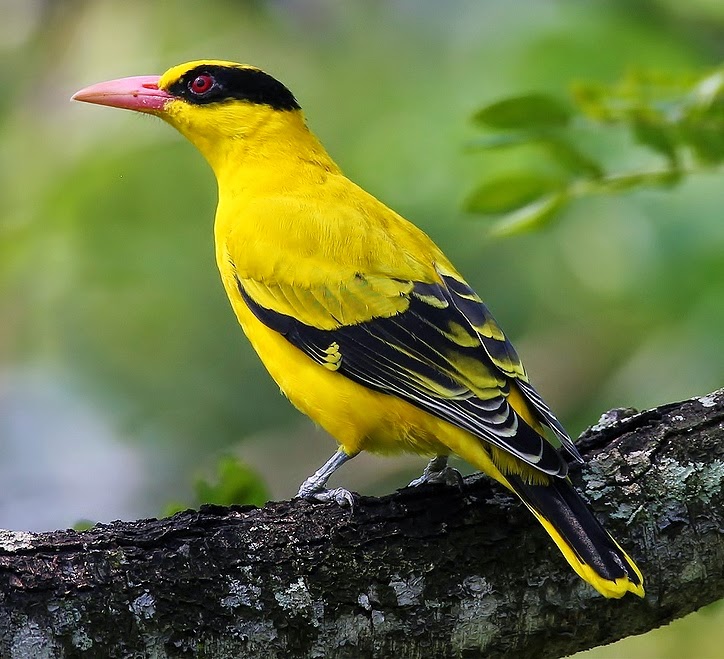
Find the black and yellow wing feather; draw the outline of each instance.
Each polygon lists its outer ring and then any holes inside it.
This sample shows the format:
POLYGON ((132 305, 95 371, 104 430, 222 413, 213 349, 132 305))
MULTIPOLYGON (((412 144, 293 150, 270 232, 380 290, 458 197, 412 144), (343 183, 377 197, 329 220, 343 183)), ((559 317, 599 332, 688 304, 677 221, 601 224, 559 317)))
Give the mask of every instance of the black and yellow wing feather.
POLYGON ((524 421, 507 400, 512 385, 518 387, 542 423, 551 429, 558 444, 563 445, 573 457, 580 457, 569 437, 532 386, 514 349, 480 299, 465 282, 450 275, 438 273, 439 281, 431 283, 385 280, 385 284, 356 272, 353 281, 346 283, 343 295, 308 288, 271 286, 237 277, 239 291, 248 307, 261 322, 280 334, 318 363, 372 389, 400 397, 430 413, 468 431, 546 474, 565 477, 567 465, 555 446, 524 421), (362 322, 346 323, 343 309, 359 309, 371 305, 384 312, 362 322), (299 319, 310 320, 309 305, 314 306, 315 325, 299 319))

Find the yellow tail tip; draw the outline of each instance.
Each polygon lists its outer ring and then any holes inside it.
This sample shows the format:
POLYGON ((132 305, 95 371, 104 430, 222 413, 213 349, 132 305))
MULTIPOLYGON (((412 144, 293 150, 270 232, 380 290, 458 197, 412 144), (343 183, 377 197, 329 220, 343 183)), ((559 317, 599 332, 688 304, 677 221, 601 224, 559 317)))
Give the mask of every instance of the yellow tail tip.
POLYGON ((624 596, 628 591, 642 598, 645 596, 642 577, 637 571, 639 578, 639 583, 634 583, 627 577, 621 577, 615 580, 604 579, 593 570, 590 566, 580 563, 576 565, 569 561, 574 569, 584 581, 588 583, 602 595, 607 598, 618 599, 624 596))
POLYGON ((613 538, 611 539, 636 575, 639 583, 635 583, 627 576, 623 576, 614 580, 605 578, 600 575, 589 565, 583 562, 568 543, 564 539, 550 521, 529 505, 526 504, 553 540, 567 561, 576 573, 606 598, 613 598, 617 599, 622 597, 629 591, 642 598, 645 596, 643 575, 634 562, 613 538))

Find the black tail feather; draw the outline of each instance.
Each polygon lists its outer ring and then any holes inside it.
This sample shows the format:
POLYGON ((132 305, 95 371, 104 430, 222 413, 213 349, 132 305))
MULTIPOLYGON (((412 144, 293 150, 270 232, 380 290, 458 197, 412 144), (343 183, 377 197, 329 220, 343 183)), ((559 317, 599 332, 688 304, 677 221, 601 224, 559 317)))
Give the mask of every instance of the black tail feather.
POLYGON ((643 597, 643 580, 640 572, 633 562, 597 520, 585 502, 575 490, 567 479, 551 478, 550 483, 544 485, 527 483, 519 476, 511 474, 505 476, 513 489, 543 524, 576 572, 606 596, 620 598, 628 589, 643 597))

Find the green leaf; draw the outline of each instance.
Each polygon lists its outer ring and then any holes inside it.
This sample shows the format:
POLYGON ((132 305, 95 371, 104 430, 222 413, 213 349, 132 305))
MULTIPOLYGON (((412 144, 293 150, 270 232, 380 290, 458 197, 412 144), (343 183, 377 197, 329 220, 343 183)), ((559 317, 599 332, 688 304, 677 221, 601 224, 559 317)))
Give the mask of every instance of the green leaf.
POLYGON ((492 228, 492 234, 500 237, 514 235, 541 228, 549 223, 565 206, 569 200, 569 195, 565 192, 559 192, 542 197, 506 216, 494 224, 492 228))
POLYGON ((72 528, 77 531, 86 531, 94 527, 98 523, 88 519, 79 519, 74 523, 72 528))
POLYGON ((676 148, 677 138, 675 128, 661 118, 649 113, 638 111, 633 113, 631 124, 634 136, 638 142, 653 149, 663 155, 672 163, 678 162, 678 156, 676 148))
POLYGON ((558 164, 573 173, 595 178, 603 176, 603 169, 596 161, 576 147, 566 139, 559 135, 522 132, 517 133, 500 133, 482 136, 470 141, 467 145, 468 151, 493 150, 517 146, 532 145, 538 144, 552 156, 558 164))
POLYGON ((568 141, 561 137, 555 136, 551 136, 541 140, 541 143, 555 160, 563 167, 575 174, 580 174, 590 178, 600 178, 604 173, 602 166, 598 164, 595 160, 575 147, 568 141))
POLYGON ((720 94, 721 89, 717 88, 717 96, 710 89, 712 96, 698 98, 699 103, 686 108, 686 114, 678 124, 679 132, 682 142, 691 149, 695 157, 701 162, 708 165, 715 165, 724 160, 724 95, 720 94))
POLYGON ((480 109, 473 117, 474 121, 487 127, 499 129, 515 129, 557 127, 565 126, 571 118, 571 111, 555 97, 539 93, 530 93, 496 102, 480 109))
POLYGON ((680 127, 682 139, 685 143, 692 151, 697 160, 707 165, 716 165, 720 163, 724 160, 724 125, 717 126, 715 130, 711 130, 710 127, 698 122, 688 122, 680 127))
POLYGON ((509 212, 525 206, 535 199, 550 193, 559 191, 565 186, 565 182, 555 178, 531 172, 523 172, 523 173, 511 174, 488 180, 479 186, 471 195, 465 205, 467 211, 489 215, 509 212))
POLYGON ((200 503, 211 503, 221 505, 244 504, 262 505, 268 500, 268 494, 263 482, 256 472, 234 456, 223 456, 217 466, 217 481, 212 483, 202 478, 197 479, 195 486, 196 493, 200 503))

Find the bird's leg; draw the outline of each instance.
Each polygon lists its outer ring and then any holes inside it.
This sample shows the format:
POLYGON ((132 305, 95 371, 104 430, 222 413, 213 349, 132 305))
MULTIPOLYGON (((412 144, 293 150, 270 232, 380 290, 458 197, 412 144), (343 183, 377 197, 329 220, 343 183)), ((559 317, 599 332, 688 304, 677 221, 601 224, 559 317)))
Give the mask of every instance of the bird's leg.
POLYGON ((408 487, 414 487, 428 483, 440 483, 461 488, 463 485, 463 478, 460 472, 447 464, 448 456, 444 455, 440 455, 430 460, 420 477, 410 482, 408 487))
POLYGON ((324 502, 335 501, 338 505, 353 508, 353 496, 351 492, 343 488, 326 489, 326 484, 331 475, 346 462, 358 454, 349 455, 340 449, 319 469, 302 483, 297 494, 297 498, 314 499, 324 502))

